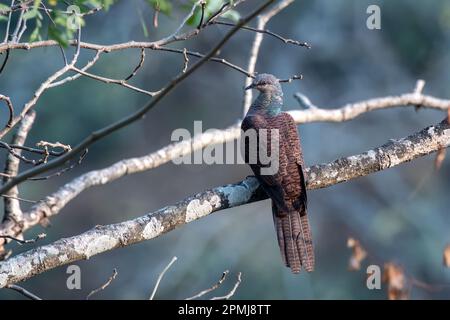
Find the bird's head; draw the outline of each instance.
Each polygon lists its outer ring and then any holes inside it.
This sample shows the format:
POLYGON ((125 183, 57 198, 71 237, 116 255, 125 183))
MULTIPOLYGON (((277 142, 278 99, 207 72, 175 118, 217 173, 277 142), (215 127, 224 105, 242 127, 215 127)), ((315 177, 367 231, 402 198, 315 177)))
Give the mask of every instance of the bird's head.
POLYGON ((280 83, 278 79, 274 76, 270 74, 258 74, 256 76, 251 84, 245 88, 245 90, 254 89, 256 89, 262 93, 282 93, 282 91, 280 83))

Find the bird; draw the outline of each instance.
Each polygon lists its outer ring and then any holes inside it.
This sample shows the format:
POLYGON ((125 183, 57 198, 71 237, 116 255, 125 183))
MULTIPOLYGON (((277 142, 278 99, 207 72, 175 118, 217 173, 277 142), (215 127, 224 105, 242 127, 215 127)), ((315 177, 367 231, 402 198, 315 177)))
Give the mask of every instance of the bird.
POLYGON ((299 136, 295 122, 291 115, 282 111, 283 103, 283 92, 279 80, 271 74, 262 73, 255 76, 251 84, 245 90, 255 89, 259 91, 259 95, 251 105, 242 122, 241 127, 244 138, 244 149, 245 162, 249 164, 256 178, 272 202, 272 213, 279 246, 283 262, 295 274, 299 273, 302 268, 308 272, 313 271, 315 262, 311 230, 307 214, 307 197, 304 170, 305 165, 299 136), (261 162, 260 151, 270 154, 272 143, 278 144, 278 170, 269 174, 263 171, 269 165, 261 162), (249 130, 256 131, 257 144, 252 147, 250 139, 245 138, 249 130), (251 152, 257 152, 256 161, 251 161, 251 152), (266 129, 266 135, 261 135, 262 129, 266 129), (268 140, 261 144, 263 139, 268 140), (278 134, 272 135, 272 131, 278 134))

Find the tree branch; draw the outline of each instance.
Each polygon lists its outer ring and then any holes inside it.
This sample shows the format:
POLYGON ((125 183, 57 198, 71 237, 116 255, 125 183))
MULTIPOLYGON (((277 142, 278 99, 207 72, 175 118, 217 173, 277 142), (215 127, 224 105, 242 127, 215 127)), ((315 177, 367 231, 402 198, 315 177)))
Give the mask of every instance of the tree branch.
POLYGON ((0 94, 0 101, 5 101, 7 108, 8 106, 9 116, 8 121, 6 125, 6 128, 8 128, 12 127, 13 123, 14 112, 14 108, 12 103, 9 97, 5 96, 0 94))
MULTIPOLYGON (((4 210, 3 222, 10 220, 20 224, 22 220, 23 215, 18 198, 19 198, 19 191, 17 186, 8 191, 8 193, 4 195, 4 210)), ((12 139, 12 144, 22 146, 25 142, 29 132, 31 129, 36 115, 34 111, 32 111, 25 115, 23 120, 17 130, 17 131, 12 139)), ((9 153, 5 165, 4 173, 7 175, 3 179, 3 183, 5 183, 11 178, 17 175, 19 171, 20 159, 12 153, 9 153)), ((20 156, 22 150, 19 149, 15 152, 20 156)))
MULTIPOLYGON (((239 183, 219 187, 205 191, 181 201, 176 204, 128 221, 115 224, 97 227, 74 237, 62 239, 48 245, 42 246, 18 255, 0 263, 0 288, 28 279, 36 275, 60 266, 83 259, 88 259, 93 256, 116 248, 123 247, 154 238, 183 225, 218 211, 239 206, 267 198, 254 177, 249 177, 239 183)), ((360 154, 338 159, 331 163, 315 165, 305 169, 308 190, 324 188, 332 185, 393 167, 450 146, 450 124, 446 119, 437 125, 428 127, 414 134, 399 140, 392 140, 381 146, 360 154)))
POLYGON ((8 285, 6 288, 13 290, 32 300, 42 300, 41 298, 25 289, 19 286, 15 285, 8 285))

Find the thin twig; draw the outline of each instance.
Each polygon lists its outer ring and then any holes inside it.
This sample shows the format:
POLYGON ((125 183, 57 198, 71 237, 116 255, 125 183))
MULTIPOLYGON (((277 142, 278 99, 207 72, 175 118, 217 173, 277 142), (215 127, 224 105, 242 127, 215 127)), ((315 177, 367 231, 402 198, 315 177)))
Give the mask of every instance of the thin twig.
POLYGON ((295 80, 301 80, 303 79, 303 75, 295 75, 287 79, 279 79, 279 82, 282 83, 290 83, 295 80))
POLYGON ((63 151, 63 153, 71 150, 71 146, 60 142, 56 142, 54 143, 42 140, 35 144, 39 147, 44 147, 44 148, 48 147, 53 148, 61 148, 63 151))
POLYGON ((222 14, 226 7, 227 8, 230 4, 230 2, 225 2, 218 11, 211 15, 202 27, 203 27, 210 24, 217 18, 222 14))
MULTIPOLYGON (((290 39, 282 37, 282 36, 267 29, 259 29, 251 27, 245 26, 243 26, 242 29, 258 33, 266 34, 271 36, 285 43, 286 44, 292 44, 298 46, 304 47, 308 49, 311 49, 311 45, 306 42, 301 42, 297 40, 290 39)), ((235 23, 220 21, 214 21, 210 23, 213 24, 229 26, 235 26, 235 23)))
POLYGON ((201 17, 199 22, 197 26, 197 29, 201 29, 203 25, 204 16, 205 12, 206 2, 207 1, 203 0, 200 2, 201 8, 201 17))
MULTIPOLYGON (((12 15, 13 10, 9 11, 8 19, 6 28, 4 40, 4 41, 2 42, 7 43, 9 39, 9 33, 11 21, 12 15)), ((11 3, 10 8, 13 8, 15 1, 16 0, 12 0, 11 3)))
POLYGON ((12 199, 20 201, 29 203, 33 203, 34 204, 38 202, 38 201, 26 199, 18 197, 6 195, 0 195, 1 197, 5 198, 12 199))
POLYGON ((117 270, 118 269, 114 268, 113 273, 109 278, 103 285, 98 288, 93 290, 87 295, 86 300, 89 300, 91 296, 107 288, 115 279, 118 274, 117 270))
MULTIPOLYGON (((76 75, 70 76, 58 81, 52 83, 47 87, 51 88, 62 85, 66 83, 77 79, 83 75, 81 73, 77 73, 76 75)), ((98 60, 102 51, 98 50, 92 60, 91 60, 80 70, 85 71, 92 67, 98 60)), ((65 57, 65 62, 67 65, 67 60, 65 57)))
POLYGON ((0 238, 6 239, 17 242, 19 245, 30 244, 34 243, 41 239, 45 238, 47 235, 44 233, 40 233, 36 238, 32 239, 21 240, 21 239, 7 235, 0 235, 0 238))
POLYGON ((127 81, 133 77, 134 76, 135 76, 139 69, 144 65, 145 57, 145 49, 141 49, 141 54, 139 64, 138 64, 130 75, 123 80, 127 81))
POLYGON ((0 68, 0 74, 2 73, 8 61, 10 53, 10 49, 7 49, 6 51, 6 55, 0 68))
POLYGON ((54 177, 59 176, 73 169, 77 166, 80 165, 86 156, 88 152, 88 149, 85 149, 83 153, 80 156, 77 162, 72 164, 71 165, 56 172, 52 174, 40 177, 36 177, 30 178, 27 180, 34 181, 38 181, 47 180, 54 177))
MULTIPOLYGON (((173 33, 161 40, 160 41, 164 43, 166 42, 175 41, 179 38, 179 34, 182 29, 186 24, 188 20, 192 17, 195 12, 196 7, 200 5, 204 0, 199 0, 195 2, 187 16, 183 19, 181 23, 178 27, 173 33)), ((196 28, 196 32, 200 31, 196 28)), ((183 38, 183 37, 184 36, 180 37, 183 38)))
POLYGON ((18 42, 18 35, 22 26, 23 18, 23 17, 25 10, 21 10, 19 16, 19 17, 16 23, 16 26, 11 37, 11 41, 14 42, 18 42))
MULTIPOLYGON (((0 141, 0 148, 3 148, 7 150, 11 155, 20 160, 26 163, 30 164, 34 166, 41 165, 39 164, 45 163, 45 157, 38 160, 33 159, 29 159, 21 154, 20 152, 16 151, 8 144, 4 142, 0 141)), ((20 150, 24 148, 16 148, 20 150)), ((48 155, 45 153, 44 151, 44 155, 48 155)))
POLYGON ((235 293, 237 289, 241 283, 242 281, 242 277, 241 279, 242 274, 243 273, 239 272, 237 277, 237 281, 230 292, 226 295, 224 296, 214 297, 210 300, 229 300, 235 293))
POLYGON ((211 287, 202 291, 195 295, 185 299, 186 300, 191 300, 199 298, 219 288, 226 279, 226 278, 229 273, 229 271, 227 270, 223 272, 221 277, 217 283, 216 283, 211 287))
POLYGON ((173 264, 177 259, 177 258, 175 255, 166 267, 165 267, 158 277, 155 285, 153 291, 148 300, 153 300, 156 293, 156 291, 157 291, 161 281, 165 274, 168 270, 173 264))
POLYGON ((99 81, 110 84, 114 84, 119 85, 134 91, 145 94, 151 97, 157 95, 162 91, 155 91, 153 92, 145 90, 129 84, 124 80, 119 80, 96 75, 82 70, 75 67, 71 67, 70 69, 82 75, 93 79, 99 81))
POLYGON ((188 67, 189 59, 187 54, 187 50, 185 47, 183 50, 184 63, 183 67, 182 72, 185 73, 188 67))
POLYGON ((11 128, 13 123, 14 113, 14 108, 12 103, 9 97, 0 94, 0 101, 5 101, 6 105, 7 105, 9 113, 9 116, 8 121, 6 125, 7 128, 11 128))
POLYGON ((57 71, 45 81, 41 84, 39 88, 35 92, 31 100, 28 101, 22 109, 19 115, 15 116, 12 121, 10 126, 0 130, 0 138, 7 134, 11 129, 13 127, 21 121, 25 115, 27 113, 35 106, 38 100, 41 96, 48 88, 51 83, 71 69, 69 65, 67 65, 57 71))
POLYGON ((7 288, 15 291, 32 300, 42 300, 41 298, 25 289, 17 285, 12 284, 5 287, 7 288))
POLYGON ((8 148, 14 149, 18 149, 37 154, 46 154, 48 153, 49 155, 57 157, 65 153, 66 152, 65 150, 59 151, 47 150, 30 147, 22 145, 12 144, 8 144, 7 143, 8 147, 5 147, 4 145, 0 143, 0 148, 10 149, 8 148))
MULTIPOLYGON (((236 65, 231 63, 225 59, 223 58, 213 57, 208 60, 215 62, 223 64, 247 76, 248 77, 254 78, 254 75, 249 73, 244 69, 236 65)), ((154 50, 167 51, 165 52, 179 53, 184 55, 191 56, 201 58, 205 58, 205 55, 198 52, 191 51, 182 49, 184 50, 164 47, 158 47, 158 48, 154 50)))

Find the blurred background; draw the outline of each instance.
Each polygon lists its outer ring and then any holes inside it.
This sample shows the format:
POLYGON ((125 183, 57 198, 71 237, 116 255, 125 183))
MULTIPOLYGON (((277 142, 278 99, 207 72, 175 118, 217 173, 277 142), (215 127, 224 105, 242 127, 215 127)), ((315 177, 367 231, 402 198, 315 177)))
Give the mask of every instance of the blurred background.
MULTIPOLYGON (((84 299, 89 292, 106 281, 116 267, 119 276, 108 288, 94 296, 100 299, 146 299, 150 295, 157 277, 174 255, 179 259, 167 273, 156 295, 159 299, 183 299, 209 287, 218 280, 223 270, 230 270, 229 279, 214 295, 226 293, 233 286, 237 272, 242 272, 242 282, 234 299, 386 299, 386 290, 367 290, 365 266, 393 262, 402 266, 408 276, 433 286, 427 289, 412 287, 411 298, 450 298, 450 271, 442 265, 443 250, 450 241, 449 159, 436 173, 433 166, 435 154, 398 167, 325 189, 309 192, 309 210, 315 244, 316 272, 294 275, 282 264, 272 220, 270 201, 264 201, 219 212, 147 242, 102 254, 78 263, 82 272, 82 289, 70 291, 66 287, 66 266, 37 276, 21 285, 45 299, 84 299), (347 247, 348 236, 358 239, 369 254, 360 271, 349 272, 348 263, 351 252, 347 247)), ((302 92, 317 106, 331 108, 365 99, 411 92, 417 79, 427 80, 424 93, 442 98, 450 97, 450 2, 443 0, 428 1, 302 0, 294 3, 270 22, 267 28, 286 37, 310 43, 313 49, 290 46, 270 37, 264 38, 256 71, 272 73, 282 79, 301 72, 305 79, 284 85, 286 110, 298 109, 293 93, 302 92), (381 30, 370 30, 366 28, 367 6, 377 4, 381 9, 381 30)), ((21 185, 21 197, 39 200, 82 173, 107 166, 121 159, 148 154, 168 144, 173 130, 180 127, 193 131, 193 121, 202 120, 204 128, 224 128, 236 122, 242 115, 244 76, 220 64, 210 63, 205 65, 167 97, 141 121, 92 146, 82 165, 63 175, 47 181, 28 182, 21 185)), ((137 217, 209 188, 239 181, 251 174, 246 165, 175 165, 170 163, 152 170, 123 178, 105 186, 93 188, 81 194, 52 219, 50 228, 35 227, 25 234, 29 238, 44 231, 48 235, 39 245, 82 233, 98 224, 110 224, 137 217)), ((86 78, 47 91, 36 106, 37 119, 26 145, 31 145, 40 140, 59 141, 74 145, 93 130, 104 126, 139 108, 149 98, 118 86, 108 85, 86 78)), ((300 126, 305 159, 308 165, 332 161, 339 157, 360 153, 394 139, 403 137, 442 120, 445 114, 437 111, 405 107, 369 113, 347 123, 313 123, 300 126)), ((82 40, 102 44, 118 43, 131 40, 148 41, 158 39, 172 32, 187 12, 175 9, 171 17, 161 15, 157 30, 151 25, 153 11, 140 0, 118 2, 107 11, 88 17, 82 40), (139 11, 147 24, 148 38, 143 33, 139 11)), ((7 67, 0 77, 0 92, 11 97, 17 109, 23 105, 46 78, 63 64, 59 50, 54 47, 24 51, 12 51, 7 67)), ((158 89, 182 69, 183 57, 177 54, 148 51, 145 66, 133 80, 134 84, 148 90, 158 89)), ((109 77, 125 78, 139 61, 139 50, 128 50, 104 55, 91 72, 109 77)), ((242 30, 221 50, 221 56, 240 66, 246 66, 254 33, 242 30)), ((173 46, 206 53, 230 28, 223 26, 212 26, 193 39, 173 46)), ((17 292, 0 289, 0 299, 23 299, 17 292)), ((238 10, 245 15, 261 1, 249 0, 238 10)), ((31 249, 33 245, 13 247, 16 253, 31 249)), ((81 62, 88 60, 93 53, 82 53, 81 62)), ((1 126, 6 120, 6 113, 1 110, 1 126)))

